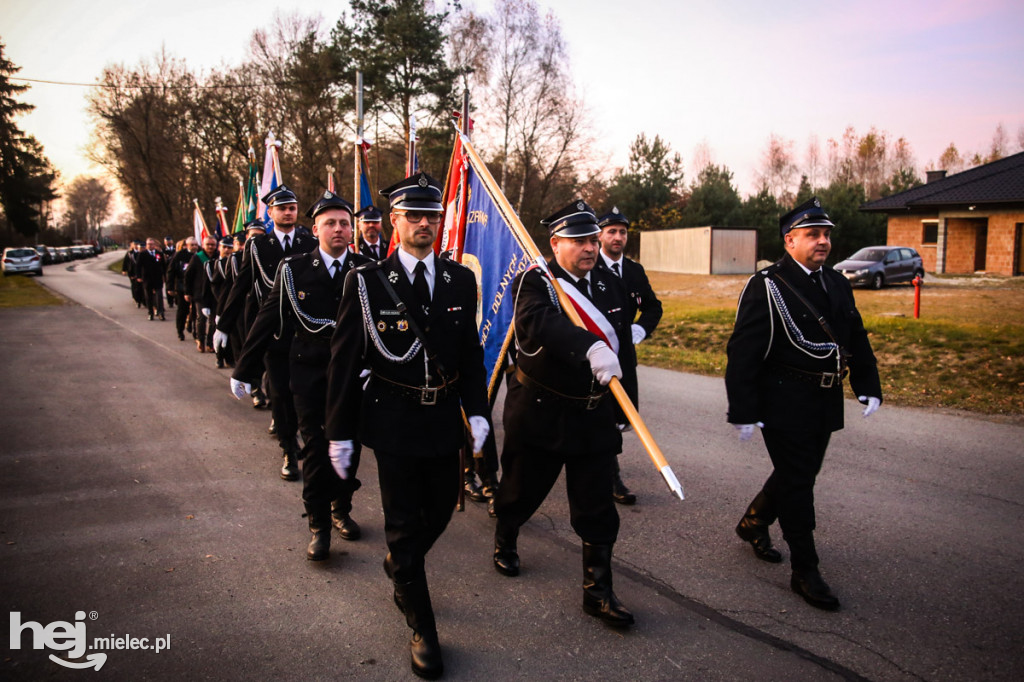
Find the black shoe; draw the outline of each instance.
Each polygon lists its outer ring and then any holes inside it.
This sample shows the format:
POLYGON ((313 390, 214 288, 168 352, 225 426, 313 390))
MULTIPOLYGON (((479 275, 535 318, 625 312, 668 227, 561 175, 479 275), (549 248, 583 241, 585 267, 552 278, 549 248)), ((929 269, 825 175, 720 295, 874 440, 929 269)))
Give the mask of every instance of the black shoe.
POLYGON ((307 549, 307 559, 313 561, 320 561, 325 560, 329 557, 330 537, 330 532, 329 528, 325 530, 312 530, 312 538, 307 549))
POLYGON ((736 527, 736 532, 739 537, 752 545, 754 553, 757 558, 770 563, 782 563, 782 555, 772 544, 769 532, 767 527, 750 524, 745 517, 736 527))
POLYGON ((164 313, 160 313, 159 316, 160 321, 166 321, 166 317, 165 317, 164 313))
POLYGON ((497 514, 495 508, 495 501, 493 497, 488 500, 487 509, 489 518, 497 518, 497 514))
POLYGON ((836 611, 841 607, 838 599, 831 591, 830 587, 822 578, 819 572, 815 571, 800 573, 793 571, 791 579, 791 589, 802 597, 807 603, 816 608, 829 611, 836 611))
POLYGON ((631 612, 620 603, 613 591, 612 568, 611 570, 612 545, 597 545, 584 542, 582 549, 582 559, 584 575, 583 582, 583 611, 589 615, 593 616, 614 627, 627 627, 633 625, 635 620, 631 612))
POLYGON ((148 317, 149 322, 154 320, 154 316, 151 312, 148 317))
POLYGON ((583 607, 584 612, 601 620, 611 626, 622 628, 634 625, 635 620, 632 614, 617 598, 614 592, 610 592, 603 598, 594 597, 590 592, 584 590, 583 607))
POLYGON ((615 502, 621 505, 628 506, 634 505, 637 499, 636 495, 632 493, 622 481, 620 476, 616 475, 613 485, 613 498, 615 502))
POLYGON ((299 479, 299 472, 296 457, 292 452, 286 452, 283 456, 283 463, 280 472, 280 477, 287 481, 294 481, 299 479))
POLYGON ((267 430, 269 435, 276 435, 277 431, 276 424, 276 422, 273 418, 267 430))
POLYGON ((339 530, 339 534, 344 540, 351 541, 355 541, 361 538, 361 528, 347 513, 343 516, 339 517, 332 517, 332 523, 339 530))
MULTIPOLYGON (((384 570, 389 580, 394 584, 394 569, 391 563, 391 555, 390 552, 385 556, 383 563, 384 570)), ((403 614, 405 613, 405 609, 400 597, 397 587, 393 591, 393 599, 395 604, 399 611, 403 614)))
POLYGON ((223 359, 218 357, 216 363, 216 367, 219 369, 224 369, 225 367, 225 363, 223 359))
POLYGON ((464 489, 466 494, 473 502, 484 503, 487 501, 487 497, 484 495, 482 486, 477 481, 476 476, 473 472, 468 472, 465 477, 464 484, 464 489))
POLYGON ((495 547, 493 557, 494 566, 499 573, 509 577, 515 577, 519 575, 520 569, 520 561, 517 549, 518 528, 510 530, 499 521, 495 531, 495 547))
POLYGON ((440 678, 443 673, 443 661, 441 653, 441 648, 437 639, 436 635, 424 637, 418 632, 414 632, 410 645, 411 663, 412 671, 421 678, 431 680, 440 678))
POLYGON ((263 392, 261 388, 256 388, 251 393, 253 405, 254 408, 259 409, 265 408, 267 406, 267 402, 263 392))
POLYGON ((181 332, 179 332, 178 335, 179 341, 184 341, 185 339, 184 334, 181 332))

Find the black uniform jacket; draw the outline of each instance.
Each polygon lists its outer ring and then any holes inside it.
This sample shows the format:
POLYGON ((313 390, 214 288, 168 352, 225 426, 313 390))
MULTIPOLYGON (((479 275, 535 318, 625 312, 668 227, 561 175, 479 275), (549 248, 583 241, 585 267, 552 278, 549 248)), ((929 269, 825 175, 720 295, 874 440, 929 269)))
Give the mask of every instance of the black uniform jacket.
POLYGON ((409 325, 409 312, 400 312, 378 276, 381 271, 402 302, 414 301, 413 289, 395 251, 388 259, 362 266, 348 274, 332 346, 327 405, 327 433, 329 440, 357 440, 372 448, 397 455, 426 456, 454 453, 464 443, 464 428, 460 405, 468 416, 489 414, 483 356, 476 319, 478 293, 474 274, 469 269, 451 261, 435 259, 435 281, 428 317, 417 315, 416 320, 435 357, 425 367, 423 348, 410 353, 418 339, 409 325), (428 371, 430 387, 455 382, 436 396, 436 405, 424 405, 416 391, 396 386, 424 387, 428 371), (367 389, 361 390, 365 380, 358 375, 364 367, 372 371, 367 389))
POLYGON ((138 252, 134 251, 133 249, 129 249, 124 256, 122 263, 122 271, 132 278, 137 278, 136 269, 136 264, 138 256, 138 252))
POLYGON ((225 300, 230 290, 230 254, 222 258, 218 258, 212 264, 210 269, 212 273, 211 282, 212 291, 217 302, 215 308, 219 310, 222 301, 225 300))
POLYGON ((217 316, 222 315, 227 302, 235 280, 240 270, 244 251, 233 251, 228 257, 227 263, 224 269, 224 286, 222 294, 218 300, 217 316))
POLYGON ((828 379, 813 375, 837 372, 837 353, 830 345, 830 339, 810 310, 781 279, 793 287, 824 316, 837 340, 847 353, 851 384, 855 395, 882 397, 875 359, 848 281, 830 267, 823 267, 822 272, 828 292, 827 297, 800 266, 788 254, 779 261, 751 276, 740 296, 735 327, 727 346, 726 387, 729 401, 728 422, 736 424, 762 422, 768 427, 789 430, 834 431, 843 428, 843 390, 839 380, 827 388, 828 379))
MULTIPOLYGON (((562 452, 568 456, 617 453, 621 450, 621 435, 616 427, 616 400, 594 377, 585 353, 600 337, 573 324, 557 304, 553 288, 537 267, 519 275, 514 282, 515 304, 514 321, 518 369, 509 383, 504 412, 506 443, 515 443, 520 447, 535 447, 562 452), (567 399, 561 396, 581 397, 605 393, 594 409, 586 409, 586 401, 567 399)), ((619 342, 619 359, 623 374, 622 385, 636 384, 636 359, 631 334, 632 319, 625 289, 619 277, 610 272, 595 267, 590 273, 592 300, 614 328, 619 342)), ((552 275, 572 282, 572 278, 552 260, 549 265, 552 275)))
POLYGON ((247 336, 233 375, 237 380, 256 385, 264 371, 264 355, 275 337, 294 335, 290 350, 290 388, 294 394, 324 396, 330 353, 330 345, 338 314, 346 272, 370 260, 349 252, 337 278, 333 279, 318 249, 311 252, 289 256, 283 260, 275 277, 275 284, 261 308, 247 336))
MULTIPOLYGON (((221 331, 227 333, 232 330, 238 317, 245 311, 247 299, 253 299, 250 304, 258 308, 269 294, 274 284, 274 277, 280 263, 284 257, 283 249, 274 231, 250 238, 245 244, 241 266, 228 294, 220 309, 220 320, 216 327, 221 331)), ((306 228, 298 226, 292 230, 291 255, 305 253, 317 249, 318 241, 306 228)))
POLYGON ((362 238, 359 239, 359 253, 373 260, 381 260, 386 258, 389 244, 381 235, 376 245, 375 245, 378 255, 375 259, 370 255, 369 248, 369 244, 362 238))
POLYGON ((186 293, 184 275, 193 255, 187 248, 183 248, 175 253, 175 255, 167 265, 166 278, 166 285, 168 290, 173 290, 180 293, 186 293))
MULTIPOLYGON (((663 310, 661 302, 656 296, 642 265, 624 256, 622 260, 623 275, 622 279, 633 307, 633 320, 645 330, 647 337, 651 336, 662 318, 663 310), (639 319, 635 316, 639 312, 639 319)), ((611 272, 603 258, 598 257, 597 267, 611 272)))
POLYGON ((185 293, 191 297, 191 301, 197 304, 198 308, 208 308, 212 309, 216 307, 216 301, 212 286, 213 267, 216 261, 216 255, 205 260, 200 254, 205 254, 201 251, 193 255, 185 271, 184 277, 185 283, 185 293))
POLYGON ((147 288, 162 288, 164 281, 164 276, 166 264, 162 250, 158 249, 151 255, 148 250, 144 250, 139 253, 135 263, 135 276, 143 281, 147 288))

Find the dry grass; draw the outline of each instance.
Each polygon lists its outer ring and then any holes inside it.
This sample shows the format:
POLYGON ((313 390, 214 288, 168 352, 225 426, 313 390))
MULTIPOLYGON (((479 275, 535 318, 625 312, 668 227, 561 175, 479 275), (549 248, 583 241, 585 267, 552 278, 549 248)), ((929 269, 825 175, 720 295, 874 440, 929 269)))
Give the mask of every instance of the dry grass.
POLYGON ((43 287, 31 277, 24 275, 0 276, 0 308, 5 308, 40 305, 60 305, 62 300, 43 287))
MULTIPOLYGON (((886 400, 896 404, 957 408, 988 414, 1024 417, 1024 279, 988 276, 962 277, 930 275, 922 292, 922 318, 913 320, 913 286, 901 285, 879 291, 855 290, 855 295, 878 358, 886 400)), ((651 282, 665 306, 665 316, 655 336, 638 347, 639 360, 645 364, 712 375, 724 375, 726 343, 731 333, 736 301, 748 277, 684 275, 651 272, 651 282)))

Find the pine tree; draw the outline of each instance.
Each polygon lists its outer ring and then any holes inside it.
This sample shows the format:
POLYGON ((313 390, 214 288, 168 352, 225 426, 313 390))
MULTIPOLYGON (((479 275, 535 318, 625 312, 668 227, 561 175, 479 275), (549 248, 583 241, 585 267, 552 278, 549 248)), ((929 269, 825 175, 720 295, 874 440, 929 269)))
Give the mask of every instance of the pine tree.
POLYGON ((33 106, 15 99, 29 86, 12 83, 9 77, 21 70, 4 56, 4 45, 0 41, 0 205, 10 227, 26 236, 32 236, 40 230, 39 220, 44 202, 57 198, 55 190, 56 173, 44 155, 42 147, 34 137, 23 132, 14 121, 17 116, 32 110, 33 106))

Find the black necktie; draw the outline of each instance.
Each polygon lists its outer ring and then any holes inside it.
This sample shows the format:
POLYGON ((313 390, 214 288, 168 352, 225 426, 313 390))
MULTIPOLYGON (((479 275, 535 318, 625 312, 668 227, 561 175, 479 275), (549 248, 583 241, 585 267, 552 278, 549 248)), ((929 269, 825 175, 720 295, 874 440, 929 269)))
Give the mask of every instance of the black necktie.
POLYGON ((375 260, 379 259, 378 258, 376 250, 376 245, 372 245, 368 244, 367 249, 368 255, 375 260))
POLYGON ((612 264, 612 268, 614 273, 621 278, 622 274, 620 270, 620 263, 616 262, 612 264))
POLYGON ((332 265, 332 279, 336 280, 341 269, 341 261, 336 259, 332 265))
POLYGON ((823 291, 827 291, 824 286, 821 275, 821 271, 818 270, 810 273, 810 277, 812 281, 819 289, 823 291))
POLYGON ((286 255, 290 253, 290 235, 286 234, 283 239, 283 248, 286 255))
POLYGON ((581 278, 576 281, 576 286, 589 300, 590 296, 588 282, 586 278, 581 278))
POLYGON ((419 261, 414 268, 413 290, 417 301, 426 313, 430 302, 430 293, 426 278, 426 267, 424 261, 419 261))

